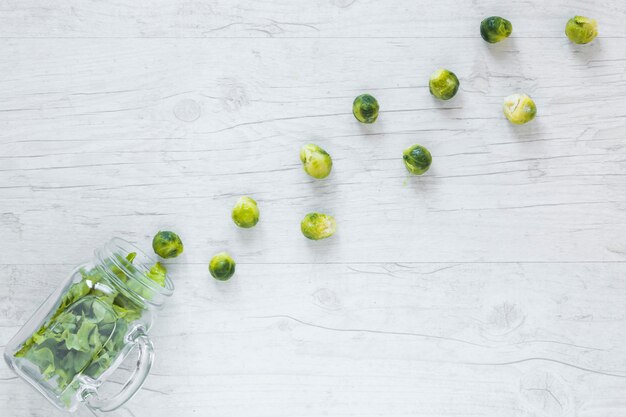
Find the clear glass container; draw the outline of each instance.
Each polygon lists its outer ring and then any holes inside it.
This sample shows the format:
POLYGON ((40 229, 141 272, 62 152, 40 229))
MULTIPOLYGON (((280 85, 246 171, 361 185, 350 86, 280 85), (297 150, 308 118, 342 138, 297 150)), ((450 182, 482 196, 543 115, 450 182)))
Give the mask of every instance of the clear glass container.
POLYGON ((150 370, 155 354, 148 334, 155 318, 155 312, 160 309, 175 289, 162 265, 128 242, 115 238, 96 251, 91 262, 78 266, 48 298, 7 345, 4 356, 9 366, 21 377, 28 382, 58 408, 67 411, 75 411, 82 403, 93 410, 108 411, 116 409, 130 399, 142 385, 150 370), (118 393, 102 399, 97 390, 133 350, 138 352, 136 368, 118 393))

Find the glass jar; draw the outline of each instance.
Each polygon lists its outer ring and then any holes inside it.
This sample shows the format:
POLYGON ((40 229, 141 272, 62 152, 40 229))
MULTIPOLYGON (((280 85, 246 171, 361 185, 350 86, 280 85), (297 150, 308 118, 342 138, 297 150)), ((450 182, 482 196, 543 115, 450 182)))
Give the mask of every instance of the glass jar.
POLYGON ((60 409, 74 412, 82 403, 93 410, 108 411, 116 409, 130 399, 142 385, 150 370, 155 355, 148 334, 157 312, 175 289, 164 267, 133 245, 115 237, 102 248, 95 251, 93 260, 76 268, 41 306, 7 345, 4 356, 10 367, 60 409), (107 378, 135 348, 138 354, 136 368, 119 393, 107 398, 100 398, 98 389, 107 378))

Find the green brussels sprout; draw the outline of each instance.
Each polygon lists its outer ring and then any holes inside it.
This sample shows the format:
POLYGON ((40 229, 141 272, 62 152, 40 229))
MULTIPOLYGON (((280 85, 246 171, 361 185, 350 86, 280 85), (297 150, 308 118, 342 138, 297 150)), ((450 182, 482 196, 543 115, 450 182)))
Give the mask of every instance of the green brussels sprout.
POLYGON ((453 72, 445 69, 439 69, 430 76, 429 85, 430 93, 437 98, 443 100, 448 100, 455 96, 459 88, 459 80, 453 72))
POLYGON ((304 171, 313 178, 320 179, 326 178, 330 174, 332 167, 332 160, 329 154, 325 150, 314 144, 307 144, 302 147, 300 153, 300 158, 303 164, 304 171))
POLYGON ((228 253, 224 252, 220 252, 214 256, 211 260, 209 264, 209 271, 212 276, 216 279, 222 281, 227 281, 234 275, 235 271, 236 263, 228 253))
POLYGON ((359 122, 369 124, 374 123, 377 119, 379 111, 379 105, 376 99, 372 96, 368 94, 362 94, 355 98, 353 105, 353 113, 355 117, 359 122))
POLYGON ((183 251, 183 244, 180 238, 176 233, 169 231, 160 231, 153 237, 152 245, 154 252, 162 258, 174 258, 180 255, 183 251))
POLYGON ((537 109, 533 100, 527 94, 514 94, 505 98, 503 106, 503 110, 505 115, 510 122, 516 124, 524 124, 529 122, 534 119, 537 109))
POLYGON ((496 16, 492 16, 483 20, 480 25, 480 32, 483 39, 490 43, 496 43, 501 41, 510 36, 512 32, 512 25, 510 21, 501 17, 496 16))
POLYGON ((237 226, 243 228, 252 228, 259 222, 259 209, 255 200, 247 196, 243 196, 239 198, 232 211, 232 219, 237 226))
POLYGON ((597 20, 591 19, 581 16, 576 16, 568 20, 565 30, 565 33, 571 41, 577 44, 586 44, 592 41, 598 35, 597 26, 597 20))
POLYGON ((333 235, 336 230, 336 221, 334 217, 329 215, 318 213, 308 213, 301 222, 301 231, 306 238, 313 240, 319 240, 327 238, 333 235))
POLYGON ((414 145, 404 150, 403 155, 404 163, 408 171, 412 174, 417 175, 421 175, 425 173, 429 169, 432 162, 432 157, 430 153, 427 149, 420 145, 414 145))

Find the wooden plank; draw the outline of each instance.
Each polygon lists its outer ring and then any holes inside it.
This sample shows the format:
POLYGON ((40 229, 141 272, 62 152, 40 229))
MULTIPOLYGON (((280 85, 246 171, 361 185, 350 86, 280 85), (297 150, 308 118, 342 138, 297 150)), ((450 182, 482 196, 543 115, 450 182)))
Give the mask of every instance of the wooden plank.
POLYGON ((0 221, 8 244, 0 254, 0 262, 51 263, 80 261, 112 235, 145 242, 159 229, 172 228, 182 235, 187 249, 182 261, 205 263, 216 250, 229 249, 243 262, 317 262, 596 261, 621 261, 626 253, 624 211, 625 162, 623 97, 626 40, 608 40, 589 49, 572 48, 561 40, 526 39, 489 48, 479 39, 459 39, 444 48, 427 40, 374 40, 365 49, 359 40, 284 39, 266 40, 225 39, 221 40, 129 40, 2 40, 3 49, 12 59, 2 64, 0 115, 0 177, 3 199, 0 221), (301 144, 315 141, 334 155, 334 171, 327 181, 312 181, 301 171, 298 153, 301 144), (514 128, 500 113, 503 96, 524 90, 536 99, 540 116, 529 125, 514 128), (314 243, 301 238, 299 220, 310 210, 336 214, 340 230, 332 240, 314 243), (437 103, 426 90, 428 74, 439 66, 449 66, 461 79, 461 93, 451 102, 437 103), (242 193, 254 196, 261 206, 261 222, 254 231, 237 230, 229 219, 231 206, 242 193), (431 171, 423 177, 410 177, 401 163, 401 150, 416 142, 428 147, 435 157, 431 171), (365 90, 377 95, 383 108, 378 124, 360 126, 351 115, 352 98, 365 90))
POLYGON ((485 0, 461 3, 454 0, 440 0, 436 2, 405 0, 386 2, 371 0, 314 0, 305 2, 286 0, 235 0, 227 2, 190 0, 177 2, 162 0, 123 2, 106 2, 71 0, 53 6, 44 0, 6 0, 0 14, 0 36, 7 37, 203 37, 353 37, 367 39, 378 37, 453 38, 472 38, 478 36, 479 23, 484 17, 500 15, 512 21, 514 26, 514 36, 520 38, 563 38, 565 22, 575 15, 584 15, 598 19, 602 38, 626 37, 624 23, 626 12, 619 0, 599 0, 592 2, 581 0, 554 0, 527 2, 503 2, 499 0, 485 0))
MULTIPOLYGON (((68 272, 111 236, 121 236, 149 250, 151 237, 159 229, 173 229, 182 235, 186 252, 168 266, 178 288, 152 331, 158 355, 154 370, 137 398, 110 417, 221 415, 226 416, 410 416, 621 417, 625 416, 626 362, 624 352, 625 161, 624 130, 626 83, 626 8, 616 0, 511 2, 320 0, 301 2, 281 0, 95 2, 70 0, 54 6, 40 0, 4 1, 0 9, 0 151, 0 226, 4 244, 0 253, 0 349, 68 272), (326 181, 312 181, 301 170, 297 150, 306 142, 316 142, 333 154, 334 171, 326 181), (523 90, 536 100, 540 115, 528 126, 512 127, 500 113, 503 97, 523 90), (335 214, 340 228, 334 238, 320 242, 308 242, 299 232, 299 219, 312 210, 335 214), (429 73, 441 66, 453 70, 462 81, 459 96, 444 104, 431 99, 426 85, 429 73), (574 46, 562 34, 566 20, 577 13, 599 19, 600 36, 592 45, 574 46), (230 220, 230 207, 243 193, 254 196, 261 205, 261 223, 253 230, 238 230, 230 220), (435 156, 432 169, 424 177, 409 177, 401 163, 401 151, 415 142, 427 146, 435 156), (477 34, 481 18, 501 14, 514 22, 513 38, 488 46, 477 34), (363 91, 373 93, 383 106, 378 124, 361 126, 351 117, 351 100, 363 91), (219 250, 229 250, 238 262, 236 277, 226 284, 213 281, 206 270, 209 258, 219 250)), ((2 363, 0 367, 0 414, 5 417, 61 417, 2 363)), ((115 375, 108 388, 123 384, 124 375, 115 375)))
MULTIPOLYGON (((184 264, 172 266, 177 291, 161 314, 152 334, 158 354, 157 363, 142 392, 117 416, 218 414, 222 415, 301 416, 456 415, 498 416, 508 414, 524 416, 543 415, 619 416, 623 409, 623 391, 626 387, 623 301, 626 290, 624 264, 588 263, 380 264, 298 265, 242 264, 233 280, 224 284, 210 279, 204 265, 184 264)), ((5 264, 0 270, 10 284, 0 287, 0 340, 6 340, 59 281, 72 265, 41 266, 5 264)), ((34 391, 14 380, 5 365, 0 365, 0 403, 17 415, 42 416, 51 409, 34 391)))

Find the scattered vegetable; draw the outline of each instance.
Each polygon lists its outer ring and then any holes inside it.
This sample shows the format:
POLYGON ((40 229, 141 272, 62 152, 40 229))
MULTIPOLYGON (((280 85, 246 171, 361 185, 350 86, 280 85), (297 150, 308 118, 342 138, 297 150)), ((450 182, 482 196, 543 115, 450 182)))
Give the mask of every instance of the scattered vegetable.
POLYGON ((308 213, 301 222, 301 231, 306 238, 313 240, 319 240, 327 238, 333 235, 336 230, 336 222, 334 217, 329 215, 317 213, 308 213))
POLYGON ((435 97, 442 100, 448 100, 455 96, 459 88, 459 80, 453 72, 445 69, 439 69, 430 76, 429 87, 430 93, 435 97))
POLYGON ((151 285, 165 286, 166 270, 158 261, 145 275, 132 265, 135 253, 131 253, 124 257, 118 254, 100 266, 80 270, 81 280, 71 285, 62 297, 59 305, 47 322, 25 341, 19 350, 15 353, 15 357, 29 361, 37 367, 45 380, 54 380, 64 400, 68 405, 80 386, 73 379, 79 374, 96 379, 108 369, 128 343, 126 337, 130 324, 141 317, 145 308, 145 302, 154 297, 156 291, 150 288, 151 285))
POLYGON ((211 260, 209 264, 209 270, 211 275, 216 279, 222 281, 226 281, 230 279, 235 272, 236 263, 229 254, 225 252, 221 252, 214 256, 211 260))
POLYGON ((503 110, 505 115, 510 122, 516 124, 524 124, 529 122, 534 119, 537 109, 533 100, 527 94, 514 94, 505 98, 503 106, 503 110))
POLYGON ((480 25, 480 32, 483 39, 490 43, 496 43, 501 41, 510 36, 512 32, 512 25, 510 21, 501 17, 496 16, 492 16, 483 20, 480 25))
POLYGON ((581 16, 576 16, 568 20, 565 30, 566 36, 573 42, 577 44, 586 44, 594 40, 598 34, 597 27, 597 20, 591 19, 581 16))
POLYGON ((409 172, 415 175, 421 175, 425 173, 429 169, 432 162, 432 157, 429 151, 424 147, 420 145, 414 145, 404 150, 403 155, 404 164, 409 172))
MULTIPOLYGON (((80 270, 81 279, 68 287, 57 308, 44 325, 22 344, 14 356, 31 362, 47 380, 52 380, 66 399, 76 394, 80 386, 74 380, 79 374, 96 379, 108 369, 127 346, 127 333, 132 323, 142 317, 148 301, 155 295, 155 286, 165 287, 167 270, 159 261, 145 274, 132 264, 136 254, 131 252, 125 256, 116 254, 102 265, 80 270)), ((326 178, 332 170, 332 158, 325 150, 314 144, 308 144, 301 147, 300 156, 304 171, 313 178, 320 179, 326 178)), ((527 94, 512 94, 504 99, 503 112, 512 124, 525 124, 534 119, 538 110, 534 102, 527 94)), ((336 232, 336 221, 333 216, 319 213, 308 213, 301 222, 302 235, 311 240, 327 239, 336 232)), ((441 100, 449 100, 457 94, 460 84, 456 74, 446 69, 438 69, 429 78, 429 93, 441 100)), ((565 34, 575 44, 587 44, 598 36, 596 20, 576 15, 566 23, 565 34)), ((232 219, 239 228, 253 228, 259 221, 259 209, 256 201, 249 196, 241 196, 232 210, 232 219)), ((486 42, 497 43, 509 37, 513 31, 511 22, 499 16, 490 16, 480 23, 480 35, 486 42)), ((432 162, 432 154, 422 145, 414 145, 403 151, 403 162, 410 174, 421 175, 428 171, 432 162)), ((175 258, 183 252, 183 244, 176 232, 160 231, 154 236, 152 244, 155 253, 163 258, 175 258)), ((376 122, 379 112, 377 99, 367 93, 354 98, 353 113, 358 122, 369 124, 376 122)), ((228 253, 220 252, 211 259, 209 265, 210 274, 217 280, 227 281, 235 274, 236 263, 228 253)))
POLYGON ((152 245, 154 252, 162 258, 174 258, 180 255, 183 251, 183 244, 180 238, 176 233, 169 231, 160 231, 153 237, 152 245))
POLYGON ((243 228, 252 228, 259 222, 259 209, 256 201, 248 196, 243 196, 239 198, 232 211, 232 219, 237 226, 243 228))
POLYGON ((332 160, 329 154, 325 150, 314 144, 307 144, 302 147, 300 153, 300 158, 302 162, 304 171, 313 178, 320 179, 326 178, 330 173, 332 169, 332 160))
POLYGON ((353 113, 355 117, 359 122, 369 124, 374 123, 377 119, 379 111, 379 105, 376 99, 372 96, 368 94, 362 94, 355 98, 353 105, 353 113))

